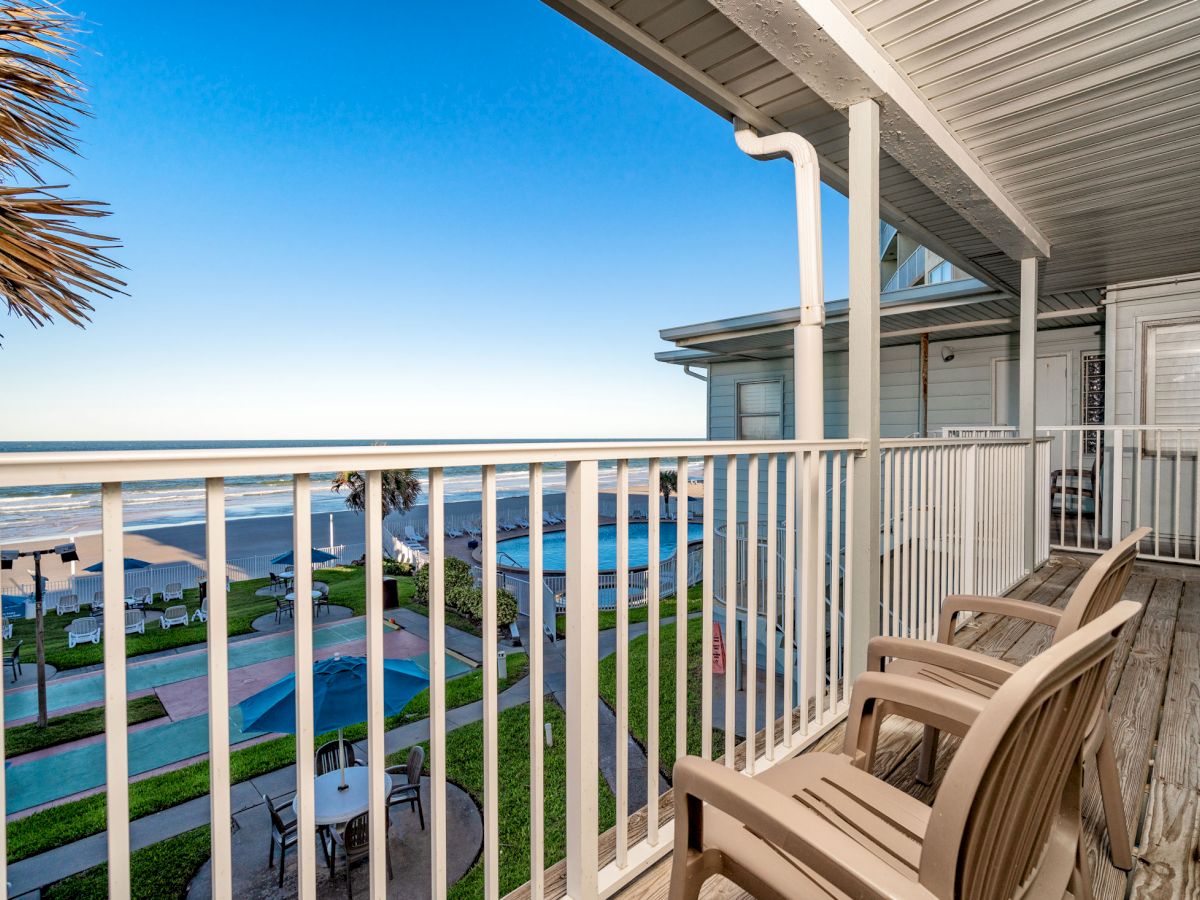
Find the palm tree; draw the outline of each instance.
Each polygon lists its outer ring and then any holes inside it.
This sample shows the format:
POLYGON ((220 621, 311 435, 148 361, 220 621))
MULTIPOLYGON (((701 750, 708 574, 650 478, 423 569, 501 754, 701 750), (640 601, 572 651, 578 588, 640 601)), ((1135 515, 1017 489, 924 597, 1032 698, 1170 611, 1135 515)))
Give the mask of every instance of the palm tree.
POLYGON ((75 19, 41 0, 0 0, 0 298, 12 313, 39 327, 58 317, 82 327, 93 309, 88 294, 107 296, 121 292, 124 283, 104 270, 119 267, 104 254, 116 239, 90 233, 77 224, 79 220, 109 215, 102 203, 64 198, 57 194, 64 186, 45 186, 36 170, 44 162, 67 171, 52 154, 77 154, 72 117, 86 114, 81 98, 83 84, 67 69, 77 48, 71 36, 78 30, 75 19), (24 175, 36 182, 28 187, 3 183, 24 175))
MULTIPOLYGON (((411 469, 382 470, 381 476, 383 517, 386 517, 393 512, 405 512, 412 508, 420 497, 422 489, 420 480, 411 469)), ((331 489, 334 493, 341 493, 344 489, 349 491, 344 501, 349 509, 359 512, 365 511, 366 506, 366 480, 363 472, 347 471, 335 474, 331 489)))
POLYGON ((677 493, 678 486, 676 470, 660 470, 659 475, 659 492, 663 497, 666 507, 666 514, 670 516, 670 498, 673 493, 677 493))

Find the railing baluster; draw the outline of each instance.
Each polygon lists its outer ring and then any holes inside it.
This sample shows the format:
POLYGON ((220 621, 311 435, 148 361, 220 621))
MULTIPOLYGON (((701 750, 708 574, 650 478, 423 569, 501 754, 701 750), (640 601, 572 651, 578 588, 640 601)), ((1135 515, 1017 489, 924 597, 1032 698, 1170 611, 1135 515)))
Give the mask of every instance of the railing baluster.
POLYGON ((778 456, 771 453, 768 457, 767 474, 766 561, 765 656, 765 683, 764 702, 766 735, 765 752, 767 761, 774 760, 776 743, 775 730, 775 709, 776 653, 775 642, 777 631, 777 590, 778 488, 778 456))
MULTIPOLYGON (((429 730, 430 734, 430 764, 431 897, 445 897, 448 885, 447 859, 446 736, 446 719, 445 562, 441 545, 430 545, 428 590, 430 706, 429 730)), ((444 509, 444 480, 443 469, 429 470, 429 509, 444 509)), ((494 522, 485 522, 481 516, 481 538, 485 527, 489 525, 494 536, 494 522)), ((531 595, 535 589, 531 580, 531 595)))
POLYGON ((829 578, 827 564, 829 547, 827 527, 827 496, 828 492, 827 457, 821 451, 813 451, 814 461, 817 467, 816 516, 816 590, 813 595, 816 617, 816 632, 814 636, 817 649, 815 660, 817 667, 815 684, 816 698, 816 723, 819 728, 824 724, 827 703, 826 694, 831 681, 831 674, 828 670, 828 600, 829 578))
POLYGON ((816 555, 817 543, 814 539, 817 526, 814 491, 817 482, 815 468, 817 463, 815 451, 804 451, 802 483, 798 485, 802 502, 801 506, 802 542, 800 550, 800 587, 801 607, 798 632, 801 645, 800 694, 802 737, 807 737, 811 730, 810 702, 819 707, 816 679, 817 653, 823 653, 823 639, 818 639, 814 606, 820 583, 816 555))
MULTIPOLYGON (((854 595, 854 579, 857 566, 852 563, 846 569, 843 596, 848 599, 845 604, 841 676, 841 701, 837 708, 839 712, 848 706, 850 696, 851 660, 850 636, 854 634, 853 619, 855 604, 852 599, 854 595)), ((856 466, 847 453, 843 457, 843 468, 846 473, 844 529, 844 559, 853 561, 855 557, 854 547, 856 518, 854 502, 855 474, 856 466)))
POLYGON ((676 700, 675 735, 676 759, 687 755, 687 720, 688 642, 689 547, 688 542, 689 506, 689 458, 680 456, 676 462, 676 554, 675 577, 676 615, 675 633, 676 643, 676 700))
POLYGON ((206 516, 205 520, 208 615, 207 619, 209 731, 209 782, 212 866, 211 871, 212 897, 227 900, 232 894, 231 828, 223 823, 231 823, 228 664, 228 623, 225 573, 226 559, 225 488, 223 478, 209 478, 205 484, 206 516))
POLYGON ((1177 560, 1180 556, 1180 507, 1181 503, 1180 490, 1181 485, 1182 437, 1182 430, 1176 430, 1176 447, 1174 471, 1174 489, 1173 493, 1174 499, 1173 507, 1174 511, 1174 542, 1173 555, 1177 560))
POLYGON ((316 900, 316 845, 314 790, 314 692, 312 624, 312 535, 310 477, 306 472, 293 475, 293 548, 294 560, 293 601, 296 704, 297 803, 298 857, 298 888, 301 900, 316 900))
POLYGON ((891 573, 895 556, 891 517, 892 465, 894 454, 890 449, 882 449, 879 454, 882 468, 881 481, 881 499, 882 507, 881 524, 882 532, 881 545, 883 554, 881 580, 882 614, 880 627, 882 635, 893 635, 898 634, 894 620, 894 608, 891 573))
POLYGON ((829 535, 831 543, 830 562, 830 596, 829 611, 830 633, 829 711, 831 715, 836 714, 838 706, 837 690, 843 676, 841 645, 841 573, 842 545, 841 514, 842 480, 845 469, 843 455, 839 452, 830 452, 829 456, 832 464, 833 483, 831 497, 829 535))
POLYGON ((704 759, 712 759, 713 652, 713 580, 716 576, 714 561, 715 533, 713 480, 715 476, 715 459, 707 454, 703 459, 703 534, 702 557, 702 635, 701 644, 702 662, 701 713, 702 721, 701 754, 704 759))
POLYGON ((784 509, 785 535, 784 557, 783 641, 784 655, 783 682, 783 698, 784 722, 783 745, 787 750, 792 747, 794 705, 793 701, 796 658, 795 652, 796 574, 795 570, 797 529, 795 501, 796 453, 788 452, 785 458, 784 491, 784 509))
POLYGON ((1059 545, 1065 547, 1067 543, 1065 531, 1066 511, 1066 499, 1068 495, 1067 472, 1067 443, 1068 433, 1064 431, 1057 432, 1060 443, 1060 451, 1061 461, 1060 465, 1059 486, 1060 490, 1057 494, 1059 501, 1059 545))
MULTIPOLYGON (((388 835, 387 822, 387 793, 385 789, 385 717, 383 671, 385 656, 383 642, 383 527, 382 472, 370 469, 366 474, 365 506, 364 510, 366 643, 367 676, 368 774, 369 790, 370 889, 373 897, 385 897, 388 883, 385 866, 388 835)), ((431 559, 441 557, 444 538, 444 508, 434 501, 430 490, 428 510, 428 546, 431 559)))
POLYGON ((616 489, 616 549, 617 553, 616 578, 616 644, 617 648, 616 669, 617 685, 616 734, 617 744, 616 827, 617 831, 616 854, 617 866, 626 866, 629 837, 628 808, 628 669, 629 619, 628 613, 629 595, 629 487, 628 460, 620 459, 617 464, 616 489))
POLYGON ((652 457, 648 462, 647 509, 647 608, 647 771, 646 776, 647 798, 647 841, 651 847, 659 843, 658 802, 659 721, 661 625, 660 618, 660 513, 658 489, 660 474, 660 460, 652 457))
MULTIPOLYGON (((544 851, 544 636, 543 553, 543 488, 544 476, 542 463, 534 463, 529 466, 529 580, 530 588, 529 611, 529 665, 530 705, 529 720, 531 832, 530 830, 530 897, 541 897, 544 891, 545 856, 544 851)), ((624 749, 618 733, 619 778, 624 749)), ((622 652, 626 647, 619 642, 617 651, 622 652)))
POLYGON ((757 731, 757 631, 759 619, 758 594, 759 553, 758 536, 759 519, 758 504, 760 486, 759 477, 759 454, 750 454, 747 463, 747 512, 745 545, 746 549, 746 604, 745 699, 745 718, 746 746, 744 771, 749 775, 754 775, 757 751, 755 738, 757 731))
MULTIPOLYGON (((496 600, 497 589, 496 578, 497 564, 496 511, 497 496, 496 467, 488 464, 482 471, 482 588, 483 728, 484 845, 483 849, 484 897, 490 900, 499 897, 499 825, 498 820, 499 798, 498 758, 498 660, 496 600)), ((573 600, 568 592, 568 608, 573 600)))
POLYGON ((1102 430, 1098 428, 1093 431, 1095 476, 1093 480, 1093 498, 1092 533, 1093 537, 1092 550, 1099 550, 1099 535, 1102 525, 1102 506, 1101 501, 1104 495, 1104 485, 1107 474, 1107 465, 1104 460, 1104 436, 1102 430))
POLYGON ((1078 434, 1077 464, 1075 477, 1077 493, 1075 548, 1082 548, 1082 520, 1084 455, 1085 443, 1082 429, 1078 434))
POLYGON ((567 698, 567 784, 566 793, 567 895, 573 898, 592 898, 598 895, 598 607, 597 586, 598 536, 598 466, 594 460, 568 462, 566 476, 567 514, 567 698))
POLYGON ((725 582, 725 631, 726 661, 724 679, 725 704, 723 721, 725 732, 725 765, 731 768, 735 766, 736 709, 737 649, 738 645, 736 625, 737 605, 737 536, 736 532, 737 514, 737 456, 729 453, 726 457, 725 582))
POLYGON ((108 877, 109 897, 130 897, 130 861, 128 736, 126 693, 126 661, 123 604, 122 599, 126 596, 124 580, 122 484, 105 482, 101 487, 101 508, 103 587, 109 610, 103 621, 106 754, 106 786, 108 877))
POLYGON ((1161 501, 1162 485, 1161 478, 1161 461, 1162 457, 1161 430, 1155 430, 1155 452, 1152 509, 1154 536, 1154 556, 1160 555, 1161 501))

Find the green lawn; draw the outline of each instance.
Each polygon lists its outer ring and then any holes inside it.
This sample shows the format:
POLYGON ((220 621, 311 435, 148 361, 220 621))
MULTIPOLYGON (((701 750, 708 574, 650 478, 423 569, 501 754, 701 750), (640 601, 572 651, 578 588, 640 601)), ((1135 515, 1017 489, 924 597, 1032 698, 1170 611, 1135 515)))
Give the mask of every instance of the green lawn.
MULTIPOLYGON (((499 814, 499 895, 503 896, 527 882, 530 876, 530 809, 529 706, 523 705, 503 711, 498 718, 499 814)), ((555 740, 553 747, 546 748, 544 758, 545 860, 547 867, 566 856, 566 767, 565 714, 556 704, 548 700, 545 705, 545 721, 551 724, 555 740)), ((447 778, 467 791, 479 806, 483 803, 483 782, 482 723, 474 723, 450 732, 446 738, 447 778)), ((482 857, 448 892, 450 898, 475 898, 483 895, 482 857)), ((615 798, 601 774, 597 772, 599 788, 599 826, 601 833, 615 823, 615 798)), ((389 757, 389 763, 403 762, 407 757, 407 748, 389 757)))
MULTIPOLYGON (((105 793, 101 793, 37 812, 8 824, 8 862, 12 863, 105 830, 105 793)), ((205 760, 130 784, 130 819, 136 819, 207 794, 209 789, 208 761, 205 760)), ((295 740, 289 736, 269 740, 231 752, 231 782, 236 784, 295 763, 295 740)), ((474 671, 447 682, 447 709, 478 701, 482 695, 482 671, 474 671)), ((387 720, 387 729, 428 716, 428 692, 416 697, 402 713, 387 720)), ((518 654, 509 657, 509 678, 498 685, 501 691, 523 678, 527 668, 525 656, 518 654)), ((367 732, 365 724, 344 729, 344 736, 354 742, 364 738, 367 732)), ((313 748, 336 737, 335 732, 316 737, 313 748)))
MULTIPOLYGON (((104 707, 95 707, 49 718, 45 729, 33 723, 5 728, 5 747, 6 757, 11 759, 20 755, 105 733, 104 707)), ((165 716, 166 711, 156 696, 150 695, 130 700, 127 707, 128 725, 134 725, 165 716)))
MULTIPOLYGON (((659 757, 660 769, 669 782, 675 758, 675 648, 676 632, 674 623, 661 625, 659 664, 659 757)), ((630 642, 628 655, 629 675, 628 720, 631 735, 645 749, 647 737, 648 708, 647 699, 648 669, 648 636, 642 636, 630 642)), ((687 753, 699 756, 701 749, 701 673, 703 654, 710 651, 710 646, 703 638, 702 619, 688 620, 688 674, 687 753)), ((616 708, 616 657, 614 653, 599 662, 600 695, 609 706, 616 708)), ((724 734, 720 729, 714 729, 712 745, 714 759, 723 751, 724 734)))
MULTIPOLYGON (((210 855, 211 840, 209 826, 203 826, 194 830, 146 847, 131 854, 130 869, 133 900, 173 900, 186 897, 188 884, 210 855)), ((48 887, 41 895, 44 900, 105 900, 108 896, 108 867, 106 862, 48 887)))
MULTIPOLYGON (((68 650, 66 627, 76 615, 60 616, 48 612, 45 616, 46 661, 61 671, 103 662, 103 644, 85 644, 68 650)), ((197 622, 164 630, 155 621, 147 623, 146 634, 126 635, 126 652, 129 657, 205 642, 207 633, 205 623, 197 622)), ((233 583, 229 592, 229 636, 252 632, 251 622, 261 615, 274 612, 274 598, 256 596, 256 591, 269 583, 268 578, 233 583)), ((314 571, 314 579, 330 585, 330 603, 351 608, 357 616, 365 613, 364 569, 360 567, 335 567, 314 571)), ((10 649, 16 641, 23 641, 22 660, 25 665, 33 665, 35 649, 35 624, 33 620, 15 620, 13 637, 5 644, 10 649)), ((412 597, 413 587, 411 576, 398 577, 401 603, 412 597)), ((193 612, 199 605, 198 590, 190 589, 185 592, 184 604, 193 612)), ((161 610, 166 606, 160 599, 151 608, 161 610)))
MULTIPOLYGON (((688 613, 699 612, 702 608, 702 584, 695 584, 688 589, 688 613)), ((616 629, 616 611, 600 611, 598 615, 599 631, 616 629)), ((676 614, 676 601, 674 595, 660 600, 659 613, 660 618, 673 618, 676 614)), ((645 605, 629 609, 629 624, 643 623, 649 620, 649 607, 645 605)), ((565 635, 566 617, 564 613, 559 613, 556 624, 560 638, 565 635)))

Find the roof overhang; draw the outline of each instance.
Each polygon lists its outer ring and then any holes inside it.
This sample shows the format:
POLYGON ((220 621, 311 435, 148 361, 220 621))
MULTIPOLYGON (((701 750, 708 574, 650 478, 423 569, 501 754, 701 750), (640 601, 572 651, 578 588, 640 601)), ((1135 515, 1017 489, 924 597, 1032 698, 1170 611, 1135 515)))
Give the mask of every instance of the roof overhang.
MULTIPOLYGON (((1016 332, 1019 324, 1019 301, 1011 295, 994 291, 976 280, 966 280, 922 286, 885 295, 880 304, 880 345, 894 346, 919 342, 924 334, 936 339, 979 337, 1016 332)), ((791 357, 794 327, 801 321, 798 306, 762 313, 660 330, 660 336, 678 348, 655 354, 657 360, 667 363, 703 367, 715 362, 791 357)), ((1103 291, 1091 290, 1042 297, 1038 304, 1039 329, 1092 326, 1103 323, 1103 291)), ((825 345, 828 351, 842 349, 847 343, 849 303, 845 299, 826 302, 825 345)))
POLYGON ((544 0, 725 118, 739 117, 762 132, 795 131, 814 143, 827 184, 847 190, 848 105, 870 97, 881 105, 880 212, 882 218, 994 289, 1016 292, 1019 281, 1018 258, 1051 255, 1042 268, 1042 289, 1056 293, 1200 271, 1198 158, 1200 153, 1200 21, 1188 3, 1126 4, 1089 0, 1049 8, 1037 0, 937 0, 714 0, 544 0))

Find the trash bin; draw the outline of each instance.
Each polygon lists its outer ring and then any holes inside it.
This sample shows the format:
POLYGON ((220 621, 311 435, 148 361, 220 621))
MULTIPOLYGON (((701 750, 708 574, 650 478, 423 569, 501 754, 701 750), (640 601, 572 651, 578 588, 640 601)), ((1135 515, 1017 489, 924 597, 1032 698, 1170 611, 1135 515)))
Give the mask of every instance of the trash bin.
POLYGON ((399 607, 398 590, 398 583, 394 577, 385 577, 383 580, 383 609, 394 609, 399 607))

